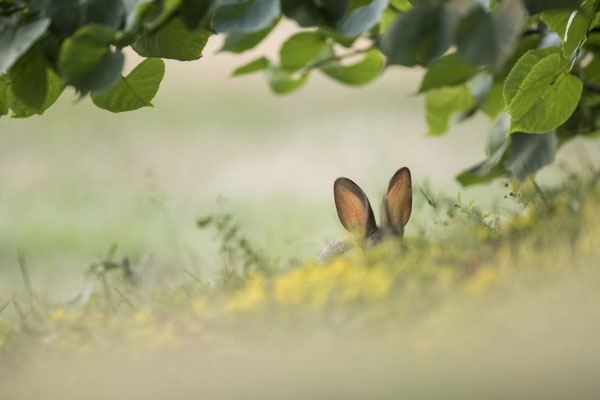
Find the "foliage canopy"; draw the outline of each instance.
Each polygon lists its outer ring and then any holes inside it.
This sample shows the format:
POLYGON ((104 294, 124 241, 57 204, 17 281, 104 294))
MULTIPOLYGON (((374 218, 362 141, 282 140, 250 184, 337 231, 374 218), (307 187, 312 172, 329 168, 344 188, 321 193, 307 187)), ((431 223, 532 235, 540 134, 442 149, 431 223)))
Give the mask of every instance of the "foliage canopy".
POLYGON ((90 95, 95 105, 115 113, 151 106, 164 74, 163 58, 187 61, 199 59, 209 38, 220 33, 226 37, 222 51, 241 53, 258 45, 283 18, 295 21, 301 29, 282 44, 278 61, 262 57, 234 70, 234 76, 262 71, 274 93, 283 94, 299 89, 316 70, 345 85, 362 85, 372 81, 393 65, 427 69, 418 93, 425 95, 425 113, 430 135, 445 134, 451 121, 467 119, 482 110, 492 121, 486 160, 457 176, 463 185, 485 182, 499 176, 511 176, 521 179, 553 161, 557 147, 577 136, 592 136, 598 133, 596 114, 600 107, 600 0, 211 0, 0 0, 0 114, 20 118, 43 114, 69 85, 83 96, 90 95), (121 76, 124 62, 123 48, 130 47, 145 59, 127 77, 121 76))

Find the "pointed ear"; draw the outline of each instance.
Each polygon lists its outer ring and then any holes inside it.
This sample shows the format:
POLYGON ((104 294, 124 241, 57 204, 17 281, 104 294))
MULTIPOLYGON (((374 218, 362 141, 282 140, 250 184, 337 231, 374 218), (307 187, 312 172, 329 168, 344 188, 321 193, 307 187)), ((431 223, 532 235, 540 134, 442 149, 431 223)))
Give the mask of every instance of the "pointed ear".
POLYGON ((357 232, 364 236, 374 232, 377 228, 373 212, 368 199, 364 192, 352 181, 346 178, 338 178, 334 184, 334 196, 337 212, 340 220, 345 229, 353 233, 357 232))
POLYGON ((386 198, 386 208, 389 225, 394 228, 397 232, 402 233, 410 217, 412 208, 412 187, 410 170, 404 166, 394 174, 389 183, 386 198))

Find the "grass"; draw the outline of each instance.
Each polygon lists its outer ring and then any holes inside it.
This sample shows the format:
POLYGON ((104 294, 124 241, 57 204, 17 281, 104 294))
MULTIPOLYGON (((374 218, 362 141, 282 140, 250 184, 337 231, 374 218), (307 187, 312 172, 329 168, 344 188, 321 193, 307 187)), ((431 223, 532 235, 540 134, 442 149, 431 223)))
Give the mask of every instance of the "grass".
POLYGON ((26 288, 2 312, 0 339, 2 377, 0 391, 10 398, 155 398, 174 397, 245 398, 396 398, 404 396, 427 398, 495 398, 552 397, 593 398, 599 387, 595 378, 600 358, 595 332, 600 328, 598 250, 600 187, 598 176, 570 176, 560 185, 539 187, 531 182, 505 190, 520 212, 497 216, 483 214, 473 203, 430 194, 436 206, 431 212, 438 234, 409 236, 402 243, 388 241, 369 252, 357 249, 347 258, 339 258, 324 267, 309 260, 283 265, 258 248, 229 214, 213 214, 199 221, 199 227, 216 231, 220 264, 220 277, 212 285, 192 271, 176 285, 146 279, 143 267, 130 272, 128 262, 114 247, 89 270, 89 288, 71 302, 51 302, 30 282, 25 261, 20 262, 26 288))

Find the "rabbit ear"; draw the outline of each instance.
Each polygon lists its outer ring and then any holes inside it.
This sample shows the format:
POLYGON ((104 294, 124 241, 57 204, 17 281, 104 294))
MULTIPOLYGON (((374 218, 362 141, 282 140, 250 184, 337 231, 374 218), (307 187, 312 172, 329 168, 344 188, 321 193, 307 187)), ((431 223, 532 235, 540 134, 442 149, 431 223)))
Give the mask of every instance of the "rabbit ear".
POLYGON ((402 233, 410 217, 412 208, 412 187, 410 170, 404 166, 394 174, 389 183, 386 198, 387 221, 397 232, 402 233))
POLYGON ((374 232, 377 228, 373 212, 368 199, 364 192, 352 181, 346 178, 338 178, 334 184, 334 196, 337 213, 342 224, 348 231, 366 236, 374 232))

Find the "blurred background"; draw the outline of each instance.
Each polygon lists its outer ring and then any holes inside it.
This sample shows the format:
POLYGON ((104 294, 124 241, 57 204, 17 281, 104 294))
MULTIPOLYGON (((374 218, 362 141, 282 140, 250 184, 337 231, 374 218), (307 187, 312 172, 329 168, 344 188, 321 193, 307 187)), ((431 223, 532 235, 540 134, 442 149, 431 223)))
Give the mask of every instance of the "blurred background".
MULTIPOLYGON (((34 285, 58 300, 77 288, 90 262, 101 260, 114 242, 119 245, 118 256, 130 256, 135 269, 158 266, 163 278, 173 277, 184 267, 209 280, 218 265, 213 232, 199 230, 194 223, 199 217, 216 212, 231 212, 253 243, 282 261, 316 256, 325 244, 344 234, 333 205, 332 185, 335 178, 345 175, 359 184, 369 196, 377 215, 381 196, 391 175, 403 165, 411 168, 415 187, 429 186, 454 197, 461 190, 463 199, 476 198, 481 208, 491 211, 503 208, 504 180, 483 188, 461 189, 454 179, 459 172, 484 158, 484 147, 491 122, 482 114, 455 126, 443 137, 427 137, 422 96, 415 96, 423 72, 418 69, 391 68, 373 84, 360 88, 344 87, 315 72, 303 89, 284 97, 272 95, 261 73, 230 79, 232 70, 262 54, 274 56, 283 40, 291 34, 291 25, 281 24, 260 47, 241 56, 218 52, 222 39, 212 36, 201 60, 189 63, 168 62, 165 78, 151 108, 116 115, 96 108, 88 98, 79 101, 69 89, 45 115, 24 120, 0 118, 0 292, 9 293, 21 280, 16 256, 20 251, 27 260, 34 285)), ((416 234, 425 223, 424 198, 415 190, 415 210, 406 234, 416 234)), ((127 54, 129 71, 140 61, 134 54, 127 54)), ((575 142, 569 147, 586 146, 597 152, 598 145, 575 142)), ((541 179, 552 174, 553 167, 544 169, 541 179)))

